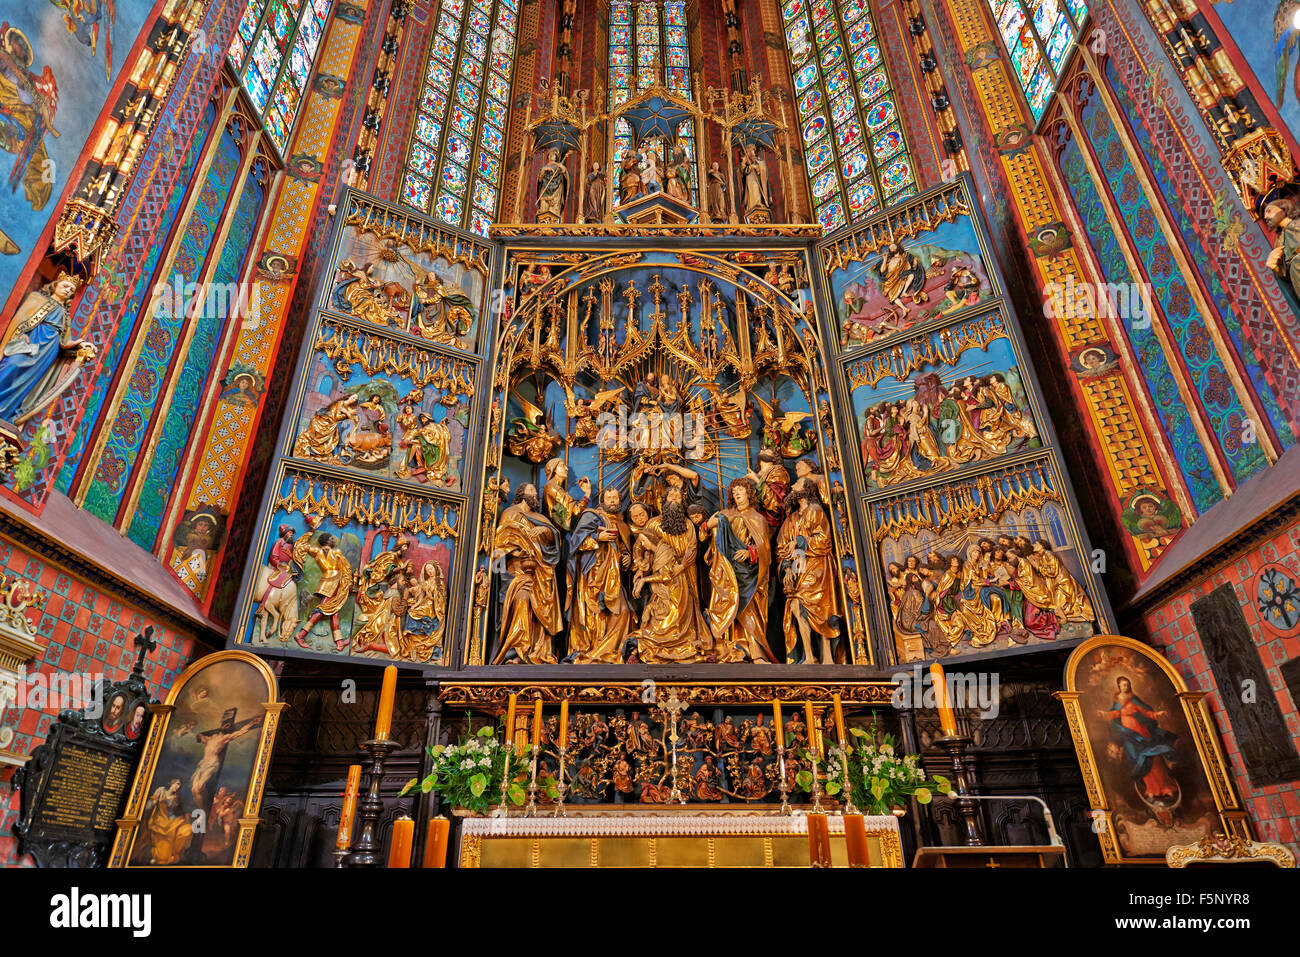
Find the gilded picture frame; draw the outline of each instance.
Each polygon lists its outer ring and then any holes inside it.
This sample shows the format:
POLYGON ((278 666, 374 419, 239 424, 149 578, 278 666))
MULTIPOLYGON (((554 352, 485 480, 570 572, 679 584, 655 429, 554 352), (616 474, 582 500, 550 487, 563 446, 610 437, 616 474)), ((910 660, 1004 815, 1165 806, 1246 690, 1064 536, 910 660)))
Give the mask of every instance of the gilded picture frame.
POLYGON ((1108 865, 1166 864, 1166 850, 1222 833, 1232 838, 1251 839, 1247 822, 1202 691, 1191 691, 1183 678, 1157 650, 1133 638, 1104 634, 1079 643, 1065 665, 1064 690, 1055 694, 1064 707, 1093 816, 1093 827, 1108 865))
POLYGON ((203 657, 189 665, 170 688, 164 703, 152 706, 155 714, 108 862, 110 868, 140 867, 243 868, 248 866, 281 709, 275 676, 262 658, 244 650, 226 650, 203 657))

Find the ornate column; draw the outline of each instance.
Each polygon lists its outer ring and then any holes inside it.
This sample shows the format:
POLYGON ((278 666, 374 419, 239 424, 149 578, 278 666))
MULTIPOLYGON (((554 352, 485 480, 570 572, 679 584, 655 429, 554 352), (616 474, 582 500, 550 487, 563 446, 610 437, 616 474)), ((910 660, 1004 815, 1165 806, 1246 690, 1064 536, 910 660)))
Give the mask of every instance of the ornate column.
POLYGON ((47 595, 35 591, 28 580, 4 576, 0 581, 0 765, 22 766, 28 757, 8 750, 15 736, 15 730, 3 722, 5 711, 17 701, 17 684, 24 679, 29 662, 39 658, 45 646, 38 642, 36 629, 25 614, 28 607, 42 607, 47 595))

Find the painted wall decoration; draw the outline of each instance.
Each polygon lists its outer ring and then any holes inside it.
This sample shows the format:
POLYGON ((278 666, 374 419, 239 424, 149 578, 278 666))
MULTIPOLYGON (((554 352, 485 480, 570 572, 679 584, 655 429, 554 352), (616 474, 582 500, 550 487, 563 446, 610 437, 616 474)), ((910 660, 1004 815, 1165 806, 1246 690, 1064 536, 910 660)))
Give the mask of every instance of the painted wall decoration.
POLYGON ((326 317, 321 322, 308 371, 309 388, 303 398, 291 454, 296 458, 347 466, 375 474, 408 480, 443 490, 461 491, 474 384, 475 366, 450 356, 405 343, 392 344, 357 324, 326 317))
POLYGON ((13 288, 73 171, 137 36, 146 27, 154 0, 121 0, 113 4, 78 4, 36 3, 10 6, 0 24, 0 167, 6 175, 0 194, 0 288, 13 288))
POLYGON ((1247 0, 1230 0, 1215 4, 1214 11, 1262 88, 1293 135, 1300 135, 1300 32, 1291 21, 1293 10, 1287 2, 1278 2, 1271 11, 1247 0), (1270 23, 1262 15, 1272 15, 1270 23))
POLYGON ((1079 535, 1051 463, 1040 461, 1009 467, 951 484, 872 501, 868 518, 877 547, 887 601, 881 600, 900 661, 1012 649, 1049 641, 1083 638, 1096 633, 1100 620, 1096 589, 1080 547, 1079 535))
POLYGON ((852 349, 867 343, 883 342, 932 320, 952 318, 973 306, 1001 295, 1001 289, 990 280, 986 252, 968 215, 969 208, 962 193, 950 191, 933 194, 904 218, 886 217, 876 220, 870 228, 832 244, 827 251, 830 291, 836 313, 841 349, 852 349))
POLYGON ((1234 723, 1221 700, 1228 695, 1240 696, 1240 689, 1219 684, 1221 671, 1214 663, 1192 612, 1193 604, 1226 584, 1233 585, 1254 646, 1253 651, 1263 664, 1269 681, 1258 687, 1259 696, 1272 695, 1286 725, 1285 742, 1300 742, 1300 683, 1295 678, 1300 657, 1300 629, 1277 628, 1274 622, 1285 623, 1300 602, 1294 583, 1300 582, 1300 523, 1292 513, 1284 517, 1252 548, 1193 584, 1170 595, 1148 611, 1143 618, 1144 632, 1194 690, 1206 692, 1206 701, 1224 745, 1232 778, 1256 825, 1259 840, 1286 842, 1294 852, 1300 851, 1300 779, 1270 784, 1253 784, 1234 723))
POLYGON ((873 491, 948 472, 1042 446, 1020 360, 1000 314, 996 312, 958 322, 890 349, 849 363, 847 369, 866 488, 873 491))
POLYGON ((766 662, 848 662, 869 660, 861 614, 862 591, 838 450, 838 429, 810 287, 808 251, 802 246, 738 249, 719 242, 686 252, 655 248, 611 252, 574 245, 506 249, 504 317, 495 337, 488 450, 467 664, 766 662))
POLYGON ((109 860, 109 867, 245 867, 248 863, 270 755, 281 709, 275 678, 265 663, 245 651, 222 651, 199 660, 189 667, 169 693, 166 703, 172 710, 155 717, 109 860), (196 812, 201 812, 205 827, 195 827, 196 812))
POLYGON ((445 661, 450 584, 453 580, 458 514, 456 503, 288 470, 284 473, 266 510, 268 520, 256 546, 261 557, 250 569, 237 633, 239 642, 274 651, 305 651, 319 654, 437 664, 445 661))
POLYGON ((1098 825, 1096 829, 1107 863, 1165 863, 1165 851, 1172 845, 1193 843, 1219 830, 1249 839, 1243 813, 1226 772, 1226 764, 1201 694, 1188 694, 1186 684, 1160 653, 1133 639, 1102 634, 1077 647, 1066 664, 1064 692, 1056 693, 1065 706, 1084 780, 1098 825))

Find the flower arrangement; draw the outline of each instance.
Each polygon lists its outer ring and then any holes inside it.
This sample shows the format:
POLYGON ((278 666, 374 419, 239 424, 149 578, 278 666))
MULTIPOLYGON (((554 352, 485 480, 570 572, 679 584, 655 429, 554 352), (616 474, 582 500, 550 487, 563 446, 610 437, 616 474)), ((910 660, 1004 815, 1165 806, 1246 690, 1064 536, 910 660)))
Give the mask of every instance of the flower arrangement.
POLYGON ((950 797, 953 793, 949 780, 939 774, 929 779, 919 762, 919 755, 900 755, 896 752, 892 735, 881 735, 874 724, 868 729, 850 728, 856 742, 848 757, 853 797, 856 803, 871 814, 886 814, 903 805, 909 797, 915 797, 918 803, 924 805, 931 802, 934 789, 950 797))
MULTIPOLYGON (((422 793, 436 792, 449 804, 477 813, 487 813, 498 796, 497 788, 505 772, 509 751, 497 738, 495 728, 489 725, 479 729, 477 733, 455 745, 437 745, 427 750, 433 761, 432 769, 422 782, 414 777, 400 792, 405 795, 419 789, 422 793)), ((507 799, 518 807, 524 803, 526 790, 519 780, 512 780, 507 787, 507 799)), ((511 764, 517 769, 523 763, 511 757, 511 764)))

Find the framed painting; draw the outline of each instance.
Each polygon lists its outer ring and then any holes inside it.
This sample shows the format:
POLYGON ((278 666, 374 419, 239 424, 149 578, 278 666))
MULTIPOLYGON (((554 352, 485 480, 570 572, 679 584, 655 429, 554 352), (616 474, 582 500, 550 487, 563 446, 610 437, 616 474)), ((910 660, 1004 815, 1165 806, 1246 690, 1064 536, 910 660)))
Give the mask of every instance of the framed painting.
POLYGON ((1181 676, 1156 650, 1132 638, 1100 634, 1080 644, 1065 664, 1065 691, 1055 694, 1064 705, 1093 814, 1093 826, 1108 864, 1165 864, 1168 848, 1195 843, 1220 833, 1249 840, 1251 836, 1202 693, 1190 691, 1181 676))
POLYGON ((198 659, 179 676, 162 706, 156 706, 138 771, 111 852, 108 867, 247 867, 271 754, 283 704, 279 702, 276 679, 262 658, 242 650, 227 650, 198 659))

